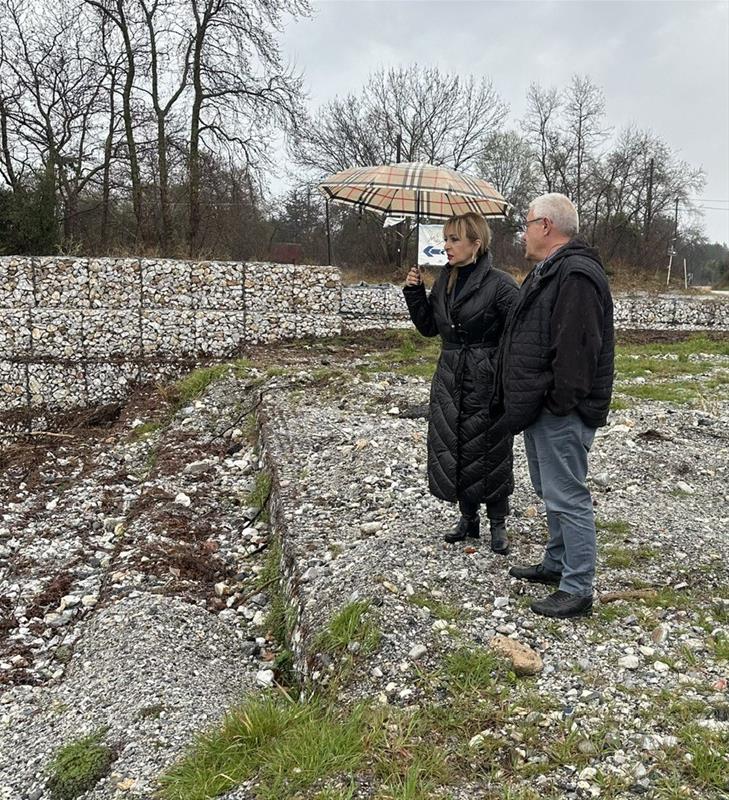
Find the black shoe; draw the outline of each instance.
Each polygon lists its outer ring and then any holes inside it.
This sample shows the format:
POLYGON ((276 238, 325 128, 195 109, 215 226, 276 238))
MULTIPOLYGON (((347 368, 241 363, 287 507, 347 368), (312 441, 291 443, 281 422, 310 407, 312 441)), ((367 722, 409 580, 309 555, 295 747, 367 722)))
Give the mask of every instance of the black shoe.
POLYGON ((530 607, 533 612, 544 616, 556 618, 569 618, 592 615, 593 595, 587 596, 575 595, 561 590, 557 591, 546 597, 531 603, 530 607))
POLYGON ((448 543, 456 543, 464 540, 468 537, 475 538, 480 538, 480 521, 478 516, 472 517, 467 517, 462 515, 458 523, 454 529, 444 535, 444 540, 448 543))
POLYGON ((501 555, 507 555, 509 552, 509 544, 506 527, 504 519, 490 520, 491 550, 495 553, 501 555))
POLYGON ((554 585, 559 585, 562 574, 545 569, 540 563, 536 565, 523 567, 517 566, 510 567, 509 574, 513 577, 532 582, 554 585))

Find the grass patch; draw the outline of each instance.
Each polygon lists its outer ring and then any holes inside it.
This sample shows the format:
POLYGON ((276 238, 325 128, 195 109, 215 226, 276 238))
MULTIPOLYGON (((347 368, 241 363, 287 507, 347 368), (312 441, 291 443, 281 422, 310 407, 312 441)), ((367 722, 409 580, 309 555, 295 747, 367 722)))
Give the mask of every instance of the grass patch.
MULTIPOLYGON (((287 603, 281 583, 281 548, 280 541, 276 538, 272 538, 261 572, 257 575, 256 588, 260 590, 266 590, 270 597, 269 608, 264 625, 272 640, 285 649, 289 645, 295 622, 295 609, 287 603)), ((281 672, 290 677, 289 665, 281 664, 281 672)), ((285 685, 291 685, 289 681, 285 685)))
POLYGON ((622 619, 633 613, 633 609, 626 602, 613 602, 609 603, 601 603, 597 605, 595 609, 596 613, 593 614, 593 620, 609 624, 622 619))
POLYGON ((381 635, 378 627, 371 616, 371 607, 369 601, 354 601, 344 606, 331 620, 328 626, 317 637, 315 645, 320 650, 331 653, 344 653, 351 642, 358 642, 363 652, 368 653, 374 651, 379 644, 381 635))
POLYGON ((133 428, 129 437, 131 441, 139 441, 145 439, 165 426, 161 421, 149 421, 137 426, 133 428))
POLYGON ((711 366, 700 362, 691 362, 684 360, 661 359, 617 353, 615 360, 616 377, 621 380, 637 377, 670 378, 682 375, 696 375, 706 372, 711 366))
POLYGON ((103 728, 94 733, 70 743, 59 750, 50 765, 48 784, 53 800, 73 800, 94 787, 99 780, 109 772, 114 756, 113 750, 102 742, 106 732, 103 728))
POLYGON ((695 608, 697 600, 695 596, 683 591, 679 591, 675 590, 670 587, 665 587, 657 590, 655 595, 651 597, 641 598, 639 602, 650 608, 669 608, 682 609, 695 608))
POLYGON ((688 725, 679 732, 679 739, 690 759, 681 759, 681 766, 684 773, 693 783, 708 792, 709 790, 725 791, 729 790, 729 761, 726 756, 729 751, 729 734, 710 732, 698 726, 688 725))
POLYGON ((719 634, 713 640, 712 650, 715 658, 719 661, 729 661, 729 637, 725 635, 719 634))
POLYGON ((417 607, 429 609, 434 617, 448 621, 452 621, 458 618, 462 614, 462 610, 459 606, 443 601, 437 599, 425 593, 417 593, 409 597, 409 602, 417 607))
POLYGON ((696 384, 690 387, 686 383, 670 383, 621 386, 621 392, 636 399, 656 401, 671 402, 678 404, 687 404, 700 397, 700 385, 696 384))
POLYGON ((452 691, 459 693, 488 690, 494 687, 497 672, 501 665, 500 659, 491 651, 478 649, 461 648, 445 656, 442 668, 442 678, 452 691))
POLYGON ((729 341, 723 340, 714 340, 702 335, 693 335, 682 341, 666 343, 661 343, 626 345, 619 345, 616 349, 617 356, 635 355, 644 357, 673 354, 677 356, 679 361, 687 361, 690 355, 699 353, 719 355, 729 355, 729 341))
POLYGON ((654 549, 647 547, 632 548, 614 545, 603 548, 603 560, 608 567, 616 569, 627 568, 645 563, 655 558, 659 553, 654 549))
POLYGON ((440 341, 438 337, 430 338, 422 336, 414 330, 389 332, 388 341, 389 347, 384 352, 380 352, 372 358, 369 364, 360 368, 363 373, 382 372, 396 372, 400 374, 417 377, 429 378, 433 375, 440 352, 440 341))
POLYGON ((243 502, 247 505, 261 510, 260 519, 265 522, 269 522, 270 518, 267 506, 271 491, 271 478, 269 473, 264 470, 260 470, 256 475, 254 487, 248 495, 244 498, 243 502))
POLYGON ((500 798, 528 798, 533 790, 523 782, 539 772, 549 772, 566 763, 581 765, 610 751, 601 730, 589 735, 590 748, 583 748, 585 734, 572 729, 572 719, 554 728, 540 728, 541 714, 527 722, 530 711, 552 712, 559 704, 513 681, 503 662, 490 652, 463 648, 448 655, 436 672, 421 675, 423 696, 415 707, 344 706, 329 695, 297 702, 282 694, 250 699, 227 715, 219 731, 207 733, 162 780, 164 800, 204 800, 224 793, 244 781, 253 781, 255 800, 351 799, 357 786, 367 785, 368 795, 379 800, 429 800, 454 796, 464 781, 499 786, 500 798), (542 759, 526 763, 516 751, 516 742, 542 759), (504 728, 514 726, 513 736, 505 736, 504 728))
POLYGON ((164 389, 164 394, 177 411, 202 395, 209 385, 223 376, 230 370, 230 364, 219 364, 211 366, 198 368, 164 389))
POLYGON ((613 520, 607 520, 598 517, 595 521, 596 529, 603 532, 612 534, 617 537, 623 537, 629 535, 631 528, 630 524, 627 521, 619 519, 613 520))
POLYGON ((410 765, 404 773, 396 771, 391 774, 381 792, 375 796, 375 800, 432 800, 434 787, 427 777, 428 768, 417 761, 410 765))
POLYGON ((361 767, 364 753, 361 714, 358 710, 342 720, 317 702, 300 704, 283 695, 251 699, 228 714, 219 730, 202 736, 188 754, 161 779, 164 800, 203 800, 220 795, 249 778, 255 777, 258 784, 257 797, 261 800, 284 800, 295 796, 321 780, 341 773, 348 774, 361 767))
POLYGON ((614 393, 612 397, 610 405, 610 409, 614 411, 620 411, 627 410, 633 407, 633 403, 619 396, 614 393))
POLYGON ((654 708, 661 709, 661 716, 669 723, 669 727, 674 730, 678 727, 689 725, 706 712, 706 702, 697 698, 693 698, 675 694, 668 690, 663 690, 657 695, 654 708))
POLYGON ((729 385, 729 371, 723 370, 719 370, 715 375, 707 380, 702 382, 702 387, 707 390, 720 388, 729 385))
POLYGON ((172 405, 172 413, 174 413, 202 395, 209 385, 218 380, 231 371, 237 376, 245 375, 253 364, 244 358, 235 361, 197 368, 163 390, 163 396, 172 405))

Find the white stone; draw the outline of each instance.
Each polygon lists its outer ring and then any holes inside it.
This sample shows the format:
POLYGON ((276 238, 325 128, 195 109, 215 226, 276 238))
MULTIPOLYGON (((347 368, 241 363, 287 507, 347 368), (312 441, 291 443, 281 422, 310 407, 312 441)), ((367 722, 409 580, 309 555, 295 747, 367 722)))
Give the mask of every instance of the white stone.
POLYGON ((488 731, 484 731, 473 736, 469 741, 469 748, 478 748, 484 743, 486 735, 488 735, 488 731))
POLYGON ((273 670, 266 669, 258 672, 256 676, 256 683, 260 686, 267 688, 272 686, 274 682, 274 674, 273 670))
POLYGON ((382 521, 369 521, 371 522, 366 522, 360 525, 361 532, 367 535, 372 535, 376 533, 382 529, 383 525, 382 521))
POLYGON ((418 645, 413 646, 409 652, 408 657, 413 660, 416 660, 421 658, 427 654, 427 646, 420 644, 416 644, 418 645))

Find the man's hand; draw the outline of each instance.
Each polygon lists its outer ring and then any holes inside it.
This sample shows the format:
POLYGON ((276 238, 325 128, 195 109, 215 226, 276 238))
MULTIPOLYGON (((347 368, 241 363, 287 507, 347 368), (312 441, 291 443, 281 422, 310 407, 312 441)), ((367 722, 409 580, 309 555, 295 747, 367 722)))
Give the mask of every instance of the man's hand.
POLYGON ((409 271, 406 277, 406 286, 410 287, 420 285, 422 282, 422 278, 419 269, 416 267, 412 267, 409 271))

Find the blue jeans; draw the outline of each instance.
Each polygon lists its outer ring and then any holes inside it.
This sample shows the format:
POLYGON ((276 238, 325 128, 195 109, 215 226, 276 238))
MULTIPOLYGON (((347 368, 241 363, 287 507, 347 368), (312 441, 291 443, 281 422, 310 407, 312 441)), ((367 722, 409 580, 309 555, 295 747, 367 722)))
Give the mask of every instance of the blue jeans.
POLYGON ((531 481, 538 496, 544 500, 547 515, 549 538, 542 564, 545 569, 562 574, 560 589, 580 596, 592 596, 596 557, 596 530, 591 496, 586 484, 588 453, 594 439, 595 429, 588 427, 576 412, 563 416, 555 416, 545 409, 536 421, 524 431, 524 439, 531 481))

